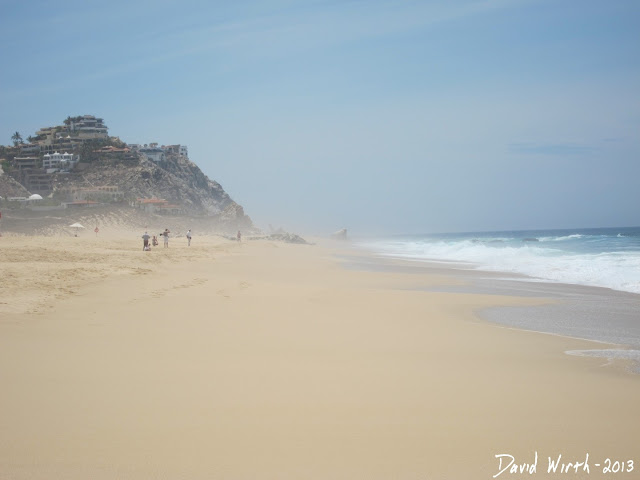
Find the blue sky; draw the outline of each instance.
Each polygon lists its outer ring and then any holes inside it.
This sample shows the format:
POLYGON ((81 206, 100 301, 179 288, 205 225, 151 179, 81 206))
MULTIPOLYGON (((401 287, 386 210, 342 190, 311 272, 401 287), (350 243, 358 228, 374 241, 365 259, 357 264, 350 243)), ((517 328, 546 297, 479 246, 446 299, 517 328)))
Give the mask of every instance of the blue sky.
POLYGON ((210 178, 217 180, 262 228, 270 224, 314 234, 346 227, 356 233, 395 233, 640 225, 640 1, 509 0, 391 1, 172 1, 3 1, 0 19, 0 143, 7 144, 16 130, 26 137, 44 126, 59 124, 69 115, 93 114, 105 119, 111 133, 131 143, 187 144, 190 156, 210 178))

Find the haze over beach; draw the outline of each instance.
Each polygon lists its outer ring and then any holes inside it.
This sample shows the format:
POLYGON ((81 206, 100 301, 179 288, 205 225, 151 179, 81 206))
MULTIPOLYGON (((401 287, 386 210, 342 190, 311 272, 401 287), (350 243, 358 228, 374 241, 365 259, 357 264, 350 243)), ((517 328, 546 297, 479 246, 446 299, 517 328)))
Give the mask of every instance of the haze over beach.
POLYGON ((271 225, 323 234, 345 226, 355 233, 412 233, 632 226, 640 225, 638 177, 640 173, 639 34, 640 5, 634 1, 491 1, 357 2, 245 1, 231 2, 159 1, 113 2, 4 2, 0 27, 1 58, 7 67, 0 84, 0 143, 8 145, 15 130, 25 135, 70 115, 97 114, 128 143, 162 142, 188 144, 190 156, 207 175, 221 183, 262 228, 271 225), (43 48, 55 31, 55 48, 43 48))
POLYGON ((0 168, 0 214, 0 480, 78 479, 345 479, 637 478, 640 468, 638 401, 640 397, 640 49, 640 1, 474 0, 446 1, 247 1, 21 2, 3 1, 0 19, 0 168), (49 148, 77 140, 68 171, 40 172, 42 182, 24 186, 49 148), (44 127, 51 133, 27 147, 36 156, 20 159, 20 142, 44 127), (136 146, 158 143, 163 156, 152 160, 136 146), (99 144, 80 136, 82 125, 101 135, 99 144), (168 235, 149 248, 146 240, 165 230, 168 235), (77 192, 100 199, 72 201, 77 192), (47 191, 31 197, 33 185, 47 191))

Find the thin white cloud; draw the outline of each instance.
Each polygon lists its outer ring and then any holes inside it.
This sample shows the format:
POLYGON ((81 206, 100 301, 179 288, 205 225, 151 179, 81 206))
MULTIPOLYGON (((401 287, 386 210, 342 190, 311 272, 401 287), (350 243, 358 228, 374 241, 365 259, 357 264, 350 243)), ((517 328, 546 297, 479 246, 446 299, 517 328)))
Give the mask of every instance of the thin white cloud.
MULTIPOLYGON (((422 1, 400 2, 354 2, 334 4, 315 9, 301 11, 294 9, 233 22, 190 28, 175 32, 168 38, 177 44, 201 44, 201 51, 218 48, 224 36, 224 46, 230 48, 255 48, 273 51, 273 46, 282 50, 338 44, 345 42, 408 31, 451 20, 498 9, 515 8, 531 1, 486 0, 465 2, 426 2, 422 1)), ((193 48, 186 48, 185 54, 193 53, 193 48)))

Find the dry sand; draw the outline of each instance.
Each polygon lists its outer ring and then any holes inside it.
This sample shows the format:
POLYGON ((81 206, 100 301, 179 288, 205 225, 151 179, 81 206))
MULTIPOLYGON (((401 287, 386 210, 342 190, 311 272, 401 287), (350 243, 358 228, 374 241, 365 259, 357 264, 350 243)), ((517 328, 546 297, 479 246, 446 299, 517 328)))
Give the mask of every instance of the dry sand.
POLYGON ((473 311, 491 305, 536 304, 542 300, 470 294, 423 292, 420 287, 454 281, 450 278, 399 273, 350 271, 339 266, 332 245, 291 245, 261 241, 237 243, 220 238, 195 236, 189 249, 184 238, 171 239, 170 248, 141 252, 140 231, 117 237, 2 237, 0 245, 0 479, 490 479, 499 471, 495 454, 512 454, 520 464, 539 456, 535 475, 504 473, 497 478, 569 476, 573 478, 638 478, 640 467, 639 415, 640 377, 628 373, 622 364, 606 364, 600 359, 567 356, 564 351, 593 347, 589 342, 495 326, 478 320, 473 311), (548 456, 582 462, 589 453, 590 474, 547 475, 548 456), (633 473, 603 475, 605 461, 635 461, 633 473))

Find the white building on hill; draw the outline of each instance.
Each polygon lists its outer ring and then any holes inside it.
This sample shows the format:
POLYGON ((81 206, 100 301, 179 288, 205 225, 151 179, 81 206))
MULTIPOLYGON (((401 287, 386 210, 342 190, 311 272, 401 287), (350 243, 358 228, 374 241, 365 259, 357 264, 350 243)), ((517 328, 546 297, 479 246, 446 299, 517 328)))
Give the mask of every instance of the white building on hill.
POLYGON ((188 148, 184 145, 164 145, 159 147, 157 143, 152 143, 143 145, 137 144, 126 144, 132 151, 136 151, 144 154, 148 159, 157 163, 165 159, 165 154, 178 154, 188 158, 188 148))
POLYGON ((172 153, 177 154, 184 156, 188 158, 188 151, 187 147, 188 146, 176 144, 178 145, 170 145, 162 146, 163 150, 168 153, 172 153))
POLYGON ((157 143, 153 143, 149 144, 146 144, 138 149, 139 152, 145 155, 146 158, 156 163, 164 160, 164 151, 162 148, 158 147, 157 143))
POLYGON ((73 154, 65 153, 61 153, 55 152, 52 154, 45 154, 43 157, 43 168, 49 173, 56 170, 68 170, 76 164, 78 160, 73 154))

